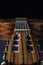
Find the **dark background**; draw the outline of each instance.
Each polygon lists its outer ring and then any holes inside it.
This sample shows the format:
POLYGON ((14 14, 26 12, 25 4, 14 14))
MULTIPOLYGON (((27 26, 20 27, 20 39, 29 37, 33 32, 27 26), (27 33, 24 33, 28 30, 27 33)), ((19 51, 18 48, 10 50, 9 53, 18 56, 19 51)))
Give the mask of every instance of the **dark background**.
POLYGON ((39 1, 35 0, 37 1, 33 0, 17 0, 13 1, 4 1, 0 2, 0 18, 8 18, 21 17, 34 18, 38 18, 43 19, 43 2, 39 1))

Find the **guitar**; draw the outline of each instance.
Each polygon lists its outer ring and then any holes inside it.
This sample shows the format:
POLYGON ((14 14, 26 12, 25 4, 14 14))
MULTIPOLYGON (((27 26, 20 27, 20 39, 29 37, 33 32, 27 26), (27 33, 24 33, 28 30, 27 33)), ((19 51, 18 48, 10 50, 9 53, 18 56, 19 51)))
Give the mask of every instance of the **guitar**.
POLYGON ((23 22, 20 23, 20 19, 19 22, 17 20, 16 24, 16 28, 15 28, 13 33, 11 37, 7 46, 5 58, 5 63, 3 64, 10 65, 22 65, 20 64, 26 65, 24 64, 29 65, 34 65, 32 64, 36 65, 34 64, 38 65, 40 64, 39 61, 40 63, 40 58, 38 50, 36 44, 35 39, 32 34, 30 28, 29 30, 29 26, 25 25, 28 23, 26 23, 27 21, 25 23, 23 22), (17 25, 18 25, 18 26, 17 27, 17 25))

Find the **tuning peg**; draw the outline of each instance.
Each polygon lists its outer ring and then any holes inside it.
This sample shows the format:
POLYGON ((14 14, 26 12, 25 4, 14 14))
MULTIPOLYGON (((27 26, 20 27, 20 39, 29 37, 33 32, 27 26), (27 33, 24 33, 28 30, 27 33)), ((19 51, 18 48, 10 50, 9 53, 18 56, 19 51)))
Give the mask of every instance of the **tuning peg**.
POLYGON ((7 47, 5 47, 5 51, 7 51, 7 47))
POLYGON ((6 65, 6 62, 4 61, 0 64, 2 65, 6 65))
POLYGON ((3 60, 5 60, 5 53, 3 56, 3 60))
POLYGON ((5 45, 5 47, 8 47, 8 45, 5 45))
POLYGON ((19 45, 13 45, 13 47, 19 47, 19 45))
POLYGON ((3 53, 7 54, 7 51, 3 51, 3 53))
POLYGON ((19 53, 19 51, 13 51, 13 53, 19 53))

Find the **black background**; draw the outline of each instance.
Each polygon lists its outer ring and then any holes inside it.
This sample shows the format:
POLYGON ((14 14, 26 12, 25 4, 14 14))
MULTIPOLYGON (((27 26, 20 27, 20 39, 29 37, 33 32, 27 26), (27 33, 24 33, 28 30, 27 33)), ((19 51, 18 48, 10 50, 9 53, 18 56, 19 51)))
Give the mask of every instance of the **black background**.
POLYGON ((10 18, 21 17, 34 18, 42 18, 43 20, 43 2, 38 1, 36 0, 37 1, 33 0, 13 0, 15 1, 11 0, 13 1, 4 1, 0 2, 0 18, 10 18))

